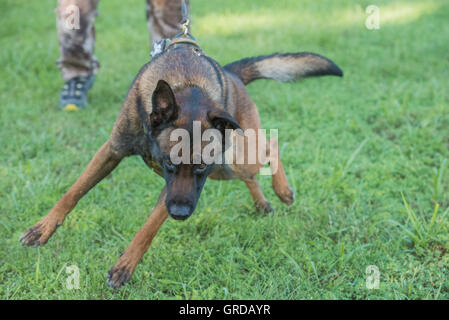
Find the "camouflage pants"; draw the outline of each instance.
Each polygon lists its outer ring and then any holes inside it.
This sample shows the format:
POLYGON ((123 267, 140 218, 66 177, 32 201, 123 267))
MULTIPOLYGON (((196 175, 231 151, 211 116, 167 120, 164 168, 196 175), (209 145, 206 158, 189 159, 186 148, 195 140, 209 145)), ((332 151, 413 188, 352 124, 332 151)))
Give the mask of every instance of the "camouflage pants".
MULTIPOLYGON (((58 0, 58 6, 56 10, 57 16, 57 24, 59 45, 61 57, 57 62, 62 74, 63 79, 66 81, 78 76, 89 76, 96 73, 99 67, 99 63, 94 55, 95 37, 95 28, 94 24, 95 18, 98 15, 97 8, 99 0, 58 0)), ((147 24, 153 41, 157 41, 163 38, 170 38, 180 32, 181 10, 181 0, 146 0, 146 10, 147 24)), ((188 0, 185 2, 189 4, 188 0)))

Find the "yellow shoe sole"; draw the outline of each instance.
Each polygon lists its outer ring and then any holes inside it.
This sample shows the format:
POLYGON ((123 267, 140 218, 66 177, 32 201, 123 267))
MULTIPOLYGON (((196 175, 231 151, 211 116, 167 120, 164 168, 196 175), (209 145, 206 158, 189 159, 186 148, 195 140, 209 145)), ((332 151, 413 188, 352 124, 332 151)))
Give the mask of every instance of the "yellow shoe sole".
POLYGON ((67 104, 64 108, 64 110, 69 111, 78 111, 79 109, 76 105, 72 104, 67 104))

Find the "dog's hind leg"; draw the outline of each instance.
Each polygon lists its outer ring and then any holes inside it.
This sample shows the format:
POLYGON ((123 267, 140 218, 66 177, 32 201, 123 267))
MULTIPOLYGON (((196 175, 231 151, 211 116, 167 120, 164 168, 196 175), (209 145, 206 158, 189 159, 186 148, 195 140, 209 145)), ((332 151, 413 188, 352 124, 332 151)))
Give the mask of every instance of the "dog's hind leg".
POLYGON ((138 263, 149 247, 153 239, 163 223, 169 215, 165 204, 166 194, 166 188, 164 188, 159 198, 157 203, 145 225, 139 230, 130 245, 118 260, 116 264, 111 268, 108 274, 108 282, 109 286, 115 289, 119 289, 120 287, 128 282, 138 263))
POLYGON ((24 233, 20 240, 22 244, 27 246, 40 245, 44 245, 55 231, 57 227, 61 225, 66 217, 75 206, 80 199, 92 188, 112 171, 119 163, 123 157, 112 150, 110 141, 107 141, 97 152, 83 173, 67 192, 55 205, 47 215, 39 222, 24 233))
POLYGON ((269 158, 272 177, 272 186, 276 194, 280 200, 288 205, 292 204, 294 200, 294 194, 287 180, 282 164, 279 151, 278 144, 276 139, 270 139, 267 145, 267 155, 269 158))

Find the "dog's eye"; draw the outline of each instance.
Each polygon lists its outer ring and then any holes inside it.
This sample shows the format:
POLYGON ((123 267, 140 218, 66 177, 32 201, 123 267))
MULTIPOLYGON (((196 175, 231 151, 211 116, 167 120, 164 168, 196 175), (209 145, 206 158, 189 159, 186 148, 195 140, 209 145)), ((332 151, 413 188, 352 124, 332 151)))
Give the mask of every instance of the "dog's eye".
POLYGON ((175 166, 169 159, 165 159, 167 160, 164 160, 166 169, 169 171, 173 171, 175 170, 175 166))
POLYGON ((207 166, 207 165, 203 163, 203 164, 198 165, 195 170, 196 173, 203 173, 205 170, 207 166))

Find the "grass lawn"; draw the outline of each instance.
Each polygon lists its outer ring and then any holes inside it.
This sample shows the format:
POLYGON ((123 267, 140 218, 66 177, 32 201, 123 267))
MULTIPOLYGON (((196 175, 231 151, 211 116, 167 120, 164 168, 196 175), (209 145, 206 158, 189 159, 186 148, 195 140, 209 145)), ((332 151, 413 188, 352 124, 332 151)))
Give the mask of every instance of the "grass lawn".
POLYGON ((167 219, 128 285, 116 292, 107 286, 106 274, 143 224, 156 201, 164 182, 137 157, 125 159, 113 173, 85 196, 45 247, 23 248, 18 241, 21 234, 45 215, 81 173, 95 152, 108 137, 130 84, 142 65, 149 60, 149 37, 146 26, 143 0, 114 0, 100 1, 96 52, 102 66, 89 96, 90 104, 85 111, 74 113, 61 112, 57 105, 62 81, 55 63, 58 55, 54 8, 56 1, 1 0, 0 7, 0 290, 0 299, 445 299, 449 298, 449 44, 449 3, 445 0, 322 0, 242 1, 192 0, 193 32, 206 53, 223 64, 245 57, 276 52, 312 51, 331 58, 345 71, 345 78, 311 78, 299 83, 282 84, 271 81, 259 81, 248 86, 248 91, 260 109, 263 128, 278 128, 284 167, 297 197, 291 208, 281 204, 271 189, 271 177, 262 175, 259 179, 267 197, 277 209, 267 217, 255 212, 248 190, 242 182, 207 182, 194 215, 184 222, 167 219), (365 9, 370 3, 380 6, 380 30, 367 30, 365 9), (80 290, 66 289, 66 266, 76 265, 80 272, 80 290), (379 269, 379 289, 366 288, 367 268, 371 264, 379 269))

